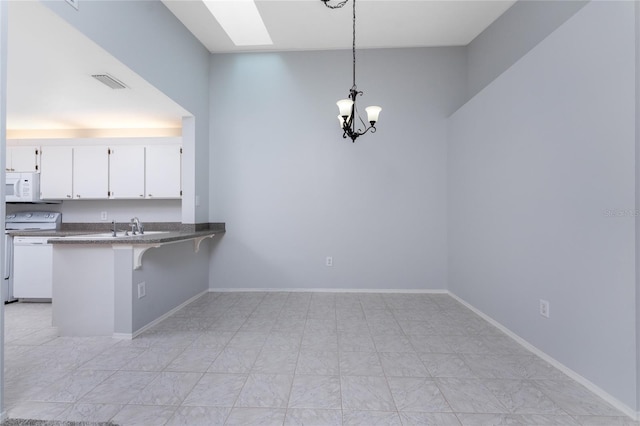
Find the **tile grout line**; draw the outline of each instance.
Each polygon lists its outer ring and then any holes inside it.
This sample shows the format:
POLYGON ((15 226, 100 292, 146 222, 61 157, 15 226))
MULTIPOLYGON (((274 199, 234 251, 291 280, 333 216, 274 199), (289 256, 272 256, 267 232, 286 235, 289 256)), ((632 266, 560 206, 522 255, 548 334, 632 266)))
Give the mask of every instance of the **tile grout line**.
MULTIPOLYGON (((232 405, 228 415, 225 417, 224 424, 228 424, 227 423, 233 412, 234 408, 246 408, 244 407, 237 407, 236 405, 241 395, 244 388, 249 380, 249 378, 252 373, 251 371, 258 357, 255 358, 251 366, 248 370, 250 370, 246 374, 245 380, 232 405)), ((228 347, 228 345, 233 339, 237 334, 242 327, 247 321, 250 318, 251 314, 255 312, 259 303, 257 303, 253 310, 249 314, 241 326, 237 330, 232 338, 227 342, 227 346, 224 348, 228 347)), ((261 302, 266 297, 265 293, 260 300, 261 302)), ((259 356, 259 352, 257 356, 259 356)))

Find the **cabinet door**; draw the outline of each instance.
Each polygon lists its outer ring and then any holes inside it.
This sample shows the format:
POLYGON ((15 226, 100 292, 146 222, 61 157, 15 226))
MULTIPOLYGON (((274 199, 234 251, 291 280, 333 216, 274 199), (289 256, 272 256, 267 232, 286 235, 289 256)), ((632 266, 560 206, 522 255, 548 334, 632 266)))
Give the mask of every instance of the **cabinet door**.
POLYGON ((49 146, 41 148, 41 179, 40 183, 41 199, 47 199, 60 200, 71 199, 73 194, 73 148, 62 146, 49 146))
POLYGON ((7 147, 7 161, 11 160, 11 171, 20 172, 34 172, 38 171, 38 160, 39 148, 34 146, 13 146, 11 147, 7 147))
POLYGON ((145 195, 145 150, 144 146, 116 146, 110 148, 109 165, 109 186, 110 198, 115 199, 142 199, 145 195))
POLYGON ((109 163, 108 147, 104 146, 73 147, 73 187, 74 199, 107 199, 109 188, 109 163))
POLYGON ((145 194, 146 198, 181 198, 181 154, 182 148, 178 145, 157 145, 157 146, 146 146, 145 177, 145 194))

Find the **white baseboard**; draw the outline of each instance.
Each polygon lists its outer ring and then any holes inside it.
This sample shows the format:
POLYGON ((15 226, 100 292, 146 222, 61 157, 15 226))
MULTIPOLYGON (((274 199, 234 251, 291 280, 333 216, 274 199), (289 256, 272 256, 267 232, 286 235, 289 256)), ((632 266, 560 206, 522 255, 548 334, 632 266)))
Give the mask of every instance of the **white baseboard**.
POLYGON ((130 340, 136 337, 159 323, 172 315, 192 302, 209 292, 209 290, 205 290, 187 300, 181 304, 137 330, 132 333, 113 333, 112 338, 130 340))
POLYGON ((391 293, 416 294, 449 294, 448 290, 440 289, 353 289, 313 288, 210 288, 209 291, 213 293, 218 292, 224 293, 229 292, 306 292, 329 293, 374 293, 387 294, 391 293))
POLYGON ((131 333, 113 333, 112 336, 112 338, 124 340, 130 340, 133 338, 133 334, 131 333))
POLYGON ((593 383, 589 380, 571 369, 536 347, 500 323, 484 313, 466 301, 450 291, 446 291, 449 295, 469 309, 490 323, 526 349, 533 353, 588 389, 595 394, 634 420, 640 420, 640 412, 637 412, 593 383))

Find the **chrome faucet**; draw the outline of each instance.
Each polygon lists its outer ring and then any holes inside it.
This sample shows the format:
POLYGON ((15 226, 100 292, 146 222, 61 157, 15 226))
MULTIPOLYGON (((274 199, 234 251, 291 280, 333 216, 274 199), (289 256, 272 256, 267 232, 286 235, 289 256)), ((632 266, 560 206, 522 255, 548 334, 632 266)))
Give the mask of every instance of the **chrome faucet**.
POLYGON ((112 236, 114 237, 118 236, 117 235, 116 221, 114 219, 112 222, 112 236))
POLYGON ((132 234, 135 235, 137 231, 140 235, 144 234, 144 225, 140 223, 139 218, 135 217, 131 219, 132 227, 132 234))

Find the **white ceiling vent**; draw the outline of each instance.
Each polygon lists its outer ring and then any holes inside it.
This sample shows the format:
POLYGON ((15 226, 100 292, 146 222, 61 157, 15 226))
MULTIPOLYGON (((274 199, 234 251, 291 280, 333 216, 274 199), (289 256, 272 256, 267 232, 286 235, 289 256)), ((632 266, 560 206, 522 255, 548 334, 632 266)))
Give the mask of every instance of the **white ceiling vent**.
POLYGON ((111 76, 107 74, 95 74, 97 75, 92 75, 92 77, 101 82, 112 89, 124 89, 128 87, 122 83, 122 82, 111 76))

